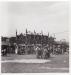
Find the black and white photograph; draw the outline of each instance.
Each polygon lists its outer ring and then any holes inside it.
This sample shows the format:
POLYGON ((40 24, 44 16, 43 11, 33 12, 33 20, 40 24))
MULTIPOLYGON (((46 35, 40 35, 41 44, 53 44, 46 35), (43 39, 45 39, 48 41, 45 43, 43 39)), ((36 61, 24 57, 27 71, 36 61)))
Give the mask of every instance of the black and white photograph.
POLYGON ((69 73, 69 25, 68 12, 69 6, 68 1, 20 1, 18 2, 14 1, 10 2, 6 1, 7 2, 0 2, 0 6, 1 12, 0 17, 1 23, 0 21, 1 29, 1 73, 69 73))

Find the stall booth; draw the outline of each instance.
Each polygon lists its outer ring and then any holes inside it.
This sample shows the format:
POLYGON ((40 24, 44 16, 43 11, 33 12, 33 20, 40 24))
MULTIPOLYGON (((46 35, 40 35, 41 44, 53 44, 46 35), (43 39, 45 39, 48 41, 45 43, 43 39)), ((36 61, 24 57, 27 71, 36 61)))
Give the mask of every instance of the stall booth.
POLYGON ((7 54, 15 54, 15 46, 12 44, 4 42, 3 41, 1 45, 1 49, 2 55, 4 52, 5 56, 7 54))
POLYGON ((9 44, 5 42, 2 42, 1 45, 1 54, 2 56, 7 55, 9 48, 9 44))

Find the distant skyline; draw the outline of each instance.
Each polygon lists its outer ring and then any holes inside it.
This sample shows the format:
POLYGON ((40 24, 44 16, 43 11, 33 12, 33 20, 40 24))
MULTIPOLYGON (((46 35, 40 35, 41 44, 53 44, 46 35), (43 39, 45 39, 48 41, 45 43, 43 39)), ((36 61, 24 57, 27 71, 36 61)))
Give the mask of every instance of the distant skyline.
POLYGON ((59 2, 61 1, 57 2, 59 1, 55 2, 57 1, 53 2, 49 2, 48 1, 44 2, 4 2, 0 3, 0 7, 1 11, 0 12, 1 12, 0 16, 2 17, 0 17, 1 23, 0 21, 1 29, 2 29, 1 32, 1 36, 15 36, 16 34, 16 28, 18 32, 18 34, 23 33, 24 35, 26 28, 29 31, 34 32, 34 29, 37 33, 41 33, 42 30, 44 35, 45 34, 48 35, 48 31, 50 35, 53 36, 54 36, 54 32, 55 34, 56 40, 66 39, 67 41, 69 40, 69 36, 68 31, 69 30, 68 25, 68 3, 67 1, 63 2, 64 1, 59 2))

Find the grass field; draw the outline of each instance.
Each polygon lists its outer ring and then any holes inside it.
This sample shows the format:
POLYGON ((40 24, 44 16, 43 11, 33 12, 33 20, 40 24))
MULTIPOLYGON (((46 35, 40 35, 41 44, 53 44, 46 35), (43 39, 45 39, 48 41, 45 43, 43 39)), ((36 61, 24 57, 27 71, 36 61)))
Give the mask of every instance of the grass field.
POLYGON ((9 60, 13 60, 12 61, 16 59, 20 61, 21 60, 27 59, 29 61, 28 59, 33 59, 31 60, 36 59, 36 56, 34 55, 9 55, 6 57, 2 57, 2 62, 3 60, 2 64, 1 62, 1 72, 4 73, 54 73, 52 72, 57 73, 68 73, 69 71, 69 55, 67 54, 68 55, 64 54, 62 55, 51 56, 49 59, 46 60, 52 60, 50 62, 42 63, 27 63, 21 62, 23 63, 13 62, 3 62, 5 61, 9 60))

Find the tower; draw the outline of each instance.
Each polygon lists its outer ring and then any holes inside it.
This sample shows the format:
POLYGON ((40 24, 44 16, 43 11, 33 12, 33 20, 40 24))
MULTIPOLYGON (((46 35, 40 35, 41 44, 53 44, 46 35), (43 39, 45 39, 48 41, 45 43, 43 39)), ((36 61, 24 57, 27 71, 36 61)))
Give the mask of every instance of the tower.
POLYGON ((17 29, 16 31, 16 38, 17 36, 17 29))
POLYGON ((43 31, 41 29, 41 43, 43 46, 43 31))
POLYGON ((28 32, 26 28, 26 36, 28 32))
POLYGON ((17 42, 17 29, 16 31, 16 44, 17 42))
POLYGON ((49 37, 49 31, 48 33, 48 39, 49 37))

